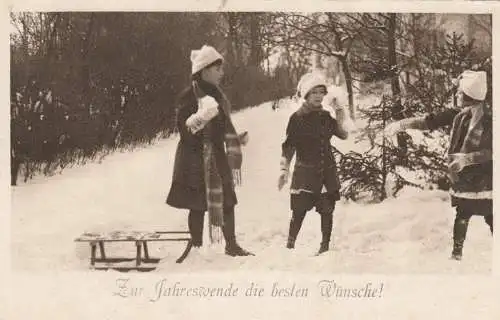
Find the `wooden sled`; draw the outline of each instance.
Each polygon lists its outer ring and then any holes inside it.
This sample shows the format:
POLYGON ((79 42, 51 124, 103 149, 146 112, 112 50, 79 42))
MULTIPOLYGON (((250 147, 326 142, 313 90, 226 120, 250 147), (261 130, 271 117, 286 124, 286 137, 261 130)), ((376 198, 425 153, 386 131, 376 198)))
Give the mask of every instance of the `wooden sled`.
POLYGON ((129 231, 114 231, 109 233, 84 233, 79 237, 75 239, 75 242, 88 242, 90 246, 90 268, 98 270, 103 270, 112 269, 125 272, 132 270, 145 271, 151 271, 155 269, 160 259, 150 257, 148 247, 148 242, 155 241, 186 241, 187 245, 183 253, 176 261, 176 263, 182 263, 189 253, 192 247, 191 237, 179 237, 184 234, 190 234, 186 231, 165 231, 151 232, 129 231), (105 249, 105 244, 110 242, 131 242, 135 243, 136 250, 136 254, 135 258, 119 258, 115 257, 111 258, 106 256, 105 249), (99 245, 100 257, 96 255, 97 247, 99 245), (177 235, 176 238, 171 236, 177 235))

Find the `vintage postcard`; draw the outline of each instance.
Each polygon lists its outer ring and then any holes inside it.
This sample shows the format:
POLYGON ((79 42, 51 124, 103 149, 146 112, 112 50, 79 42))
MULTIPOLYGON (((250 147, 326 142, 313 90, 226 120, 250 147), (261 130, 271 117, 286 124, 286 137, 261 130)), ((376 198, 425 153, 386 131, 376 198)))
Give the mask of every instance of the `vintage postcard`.
POLYGON ((493 2, 441 1, 322 1, 289 3, 281 1, 189 1, 171 4, 141 3, 27 3, 6 7, 5 14, 10 46, 5 55, 10 76, 3 87, 10 98, 2 145, 11 156, 4 159, 5 191, 4 227, 6 282, 0 319, 181 319, 216 318, 267 319, 331 318, 352 319, 498 319, 498 268, 493 233, 497 166, 494 155, 498 93, 492 83, 498 80, 494 27, 499 21, 499 5, 493 2))

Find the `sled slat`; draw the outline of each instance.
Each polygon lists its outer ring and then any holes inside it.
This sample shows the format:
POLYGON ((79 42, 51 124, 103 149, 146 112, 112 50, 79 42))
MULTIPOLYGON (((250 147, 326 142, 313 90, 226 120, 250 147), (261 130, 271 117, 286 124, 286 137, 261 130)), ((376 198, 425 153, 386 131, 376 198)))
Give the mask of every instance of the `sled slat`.
POLYGON ((182 254, 175 262, 182 263, 189 253, 192 246, 191 237, 178 237, 182 234, 189 234, 189 231, 158 231, 154 232, 136 231, 113 231, 111 232, 85 232, 74 240, 76 242, 88 242, 91 250, 90 268, 99 270, 114 269, 120 271, 138 270, 145 271, 150 271, 155 269, 160 259, 150 257, 147 242, 152 241, 184 241, 188 243, 182 254), (135 258, 131 259, 110 257, 107 257, 105 251, 105 243, 114 242, 128 242, 126 241, 135 243, 135 258), (96 257, 97 245, 99 245, 100 257, 96 257), (122 266, 125 262, 126 266, 122 266))

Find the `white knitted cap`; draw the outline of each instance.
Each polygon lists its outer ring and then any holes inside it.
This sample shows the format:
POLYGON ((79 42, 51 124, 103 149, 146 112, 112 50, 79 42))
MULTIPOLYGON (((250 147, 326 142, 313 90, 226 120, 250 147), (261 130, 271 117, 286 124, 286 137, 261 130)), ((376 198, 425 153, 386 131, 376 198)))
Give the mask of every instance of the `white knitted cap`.
POLYGON ((313 72, 306 74, 302 76, 299 82, 297 87, 297 91, 299 92, 301 97, 303 98, 314 88, 318 86, 323 86, 327 89, 327 83, 325 78, 322 74, 313 72))
POLYGON ((477 71, 465 70, 461 75, 459 79, 459 89, 465 94, 471 98, 477 100, 481 101, 485 99, 487 91, 487 76, 485 71, 477 71))
POLYGON ((218 60, 224 60, 221 54, 212 47, 207 45, 203 45, 201 49, 197 50, 192 50, 190 58, 192 63, 192 76, 198 72, 212 63, 218 60))

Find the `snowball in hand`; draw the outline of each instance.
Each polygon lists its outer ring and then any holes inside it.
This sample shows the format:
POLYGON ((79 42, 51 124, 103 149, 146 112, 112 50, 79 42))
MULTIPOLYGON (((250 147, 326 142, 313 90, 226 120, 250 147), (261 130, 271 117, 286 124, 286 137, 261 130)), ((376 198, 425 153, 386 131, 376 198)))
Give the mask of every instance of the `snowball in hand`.
POLYGON ((215 117, 218 113, 218 104, 216 100, 213 97, 209 96, 205 96, 204 98, 200 99, 199 105, 198 112, 200 116, 203 120, 208 121, 215 117))

